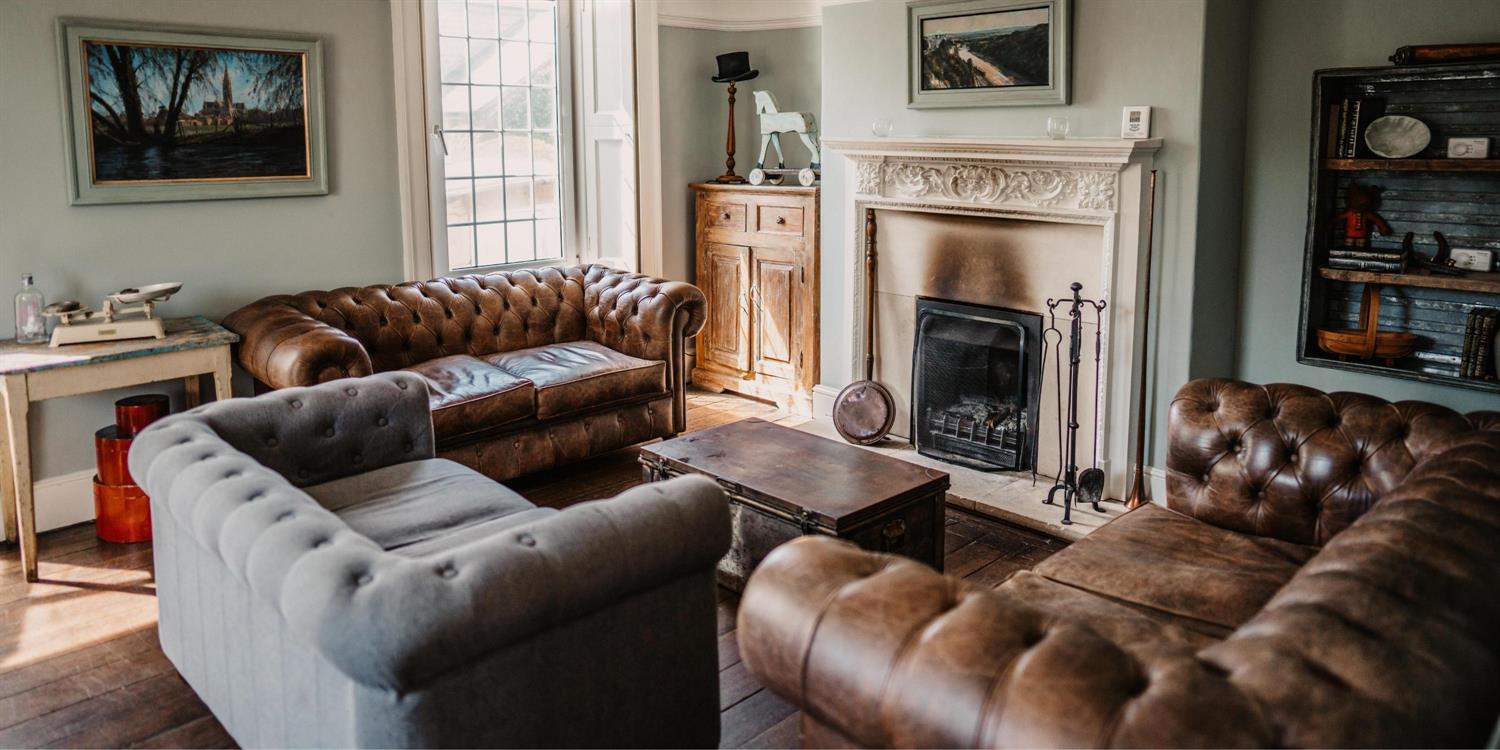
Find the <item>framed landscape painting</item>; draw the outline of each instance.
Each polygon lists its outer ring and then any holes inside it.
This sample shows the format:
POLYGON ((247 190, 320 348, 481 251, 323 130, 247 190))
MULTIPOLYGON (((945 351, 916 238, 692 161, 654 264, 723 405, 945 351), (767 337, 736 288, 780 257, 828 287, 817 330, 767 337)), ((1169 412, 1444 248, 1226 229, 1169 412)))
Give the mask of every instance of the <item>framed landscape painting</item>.
POLYGON ((917 0, 908 4, 909 70, 909 108, 1068 104, 1070 0, 917 0))
POLYGON ((65 19, 58 23, 69 165, 70 202, 74 204, 124 203, 315 195, 328 193, 320 41, 306 37, 191 29, 135 26, 65 19))

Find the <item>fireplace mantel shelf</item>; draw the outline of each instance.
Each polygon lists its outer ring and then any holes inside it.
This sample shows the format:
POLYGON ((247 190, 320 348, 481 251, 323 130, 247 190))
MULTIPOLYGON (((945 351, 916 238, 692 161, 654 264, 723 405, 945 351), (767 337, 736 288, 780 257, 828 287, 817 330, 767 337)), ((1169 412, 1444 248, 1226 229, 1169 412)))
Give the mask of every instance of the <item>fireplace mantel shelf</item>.
POLYGON ((1072 138, 1066 139, 1032 138, 1000 138, 928 136, 918 137, 856 138, 826 137, 821 142, 828 148, 851 157, 876 157, 883 156, 985 161, 1054 161, 1122 164, 1156 152, 1164 143, 1158 138, 1131 140, 1108 138, 1072 138))

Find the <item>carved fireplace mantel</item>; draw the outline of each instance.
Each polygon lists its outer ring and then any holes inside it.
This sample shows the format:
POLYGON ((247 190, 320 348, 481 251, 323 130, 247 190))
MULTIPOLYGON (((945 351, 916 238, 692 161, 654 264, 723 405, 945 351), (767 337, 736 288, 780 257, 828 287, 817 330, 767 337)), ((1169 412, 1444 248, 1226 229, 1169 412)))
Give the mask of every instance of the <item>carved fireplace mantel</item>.
MULTIPOLYGON (((1140 377, 1144 377, 1138 308, 1146 270, 1141 262, 1146 245, 1149 178, 1161 139, 1130 140, 1083 138, 1059 140, 1014 138, 927 137, 919 138, 824 138, 825 148, 850 160, 843 201, 850 233, 844 256, 845 294, 843 313, 853 342, 848 372, 851 380, 859 377, 868 345, 863 328, 865 275, 863 255, 866 209, 913 211, 1098 226, 1102 228, 1097 267, 1105 288, 1094 291, 1110 304, 1101 326, 1104 354, 1099 390, 1101 413, 1095 437, 1107 478, 1106 494, 1117 499, 1125 494, 1134 435, 1132 401, 1140 377)), ((898 248, 880 248, 880 254, 902 251, 898 248)))

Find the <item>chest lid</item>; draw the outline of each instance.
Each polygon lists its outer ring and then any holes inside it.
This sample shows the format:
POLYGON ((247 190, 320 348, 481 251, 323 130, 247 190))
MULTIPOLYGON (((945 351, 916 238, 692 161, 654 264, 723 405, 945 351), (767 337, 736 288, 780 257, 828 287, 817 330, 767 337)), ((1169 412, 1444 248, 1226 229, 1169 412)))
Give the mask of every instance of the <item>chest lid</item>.
POLYGON ((836 534, 917 498, 944 490, 950 485, 947 473, 884 456, 877 453, 757 419, 746 419, 642 448, 645 460, 656 460, 679 473, 700 473, 716 479, 737 493, 793 517, 803 517, 836 534))

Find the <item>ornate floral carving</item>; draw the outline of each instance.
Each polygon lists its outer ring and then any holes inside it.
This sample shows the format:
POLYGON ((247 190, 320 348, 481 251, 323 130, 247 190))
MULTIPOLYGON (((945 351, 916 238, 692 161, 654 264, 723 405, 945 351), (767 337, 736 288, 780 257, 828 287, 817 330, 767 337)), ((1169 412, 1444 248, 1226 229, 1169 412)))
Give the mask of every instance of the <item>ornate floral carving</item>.
POLYGON ((880 165, 878 161, 863 160, 856 162, 856 192, 863 194, 879 194, 881 190, 880 171, 880 165))
POLYGON ((1113 210, 1115 206, 1115 187, 1116 179, 1114 173, 1098 172, 1085 172, 1080 174, 1078 180, 1079 208, 1092 209, 1113 210))
POLYGON ((1065 201, 1076 199, 1078 208, 1112 210, 1115 206, 1115 175, 1109 172, 1051 168, 1016 168, 975 164, 932 164, 916 162, 887 162, 881 167, 876 162, 862 162, 857 166, 857 191, 866 194, 873 193, 908 199, 935 198, 986 204, 1019 203, 1038 208, 1051 208, 1065 201))

